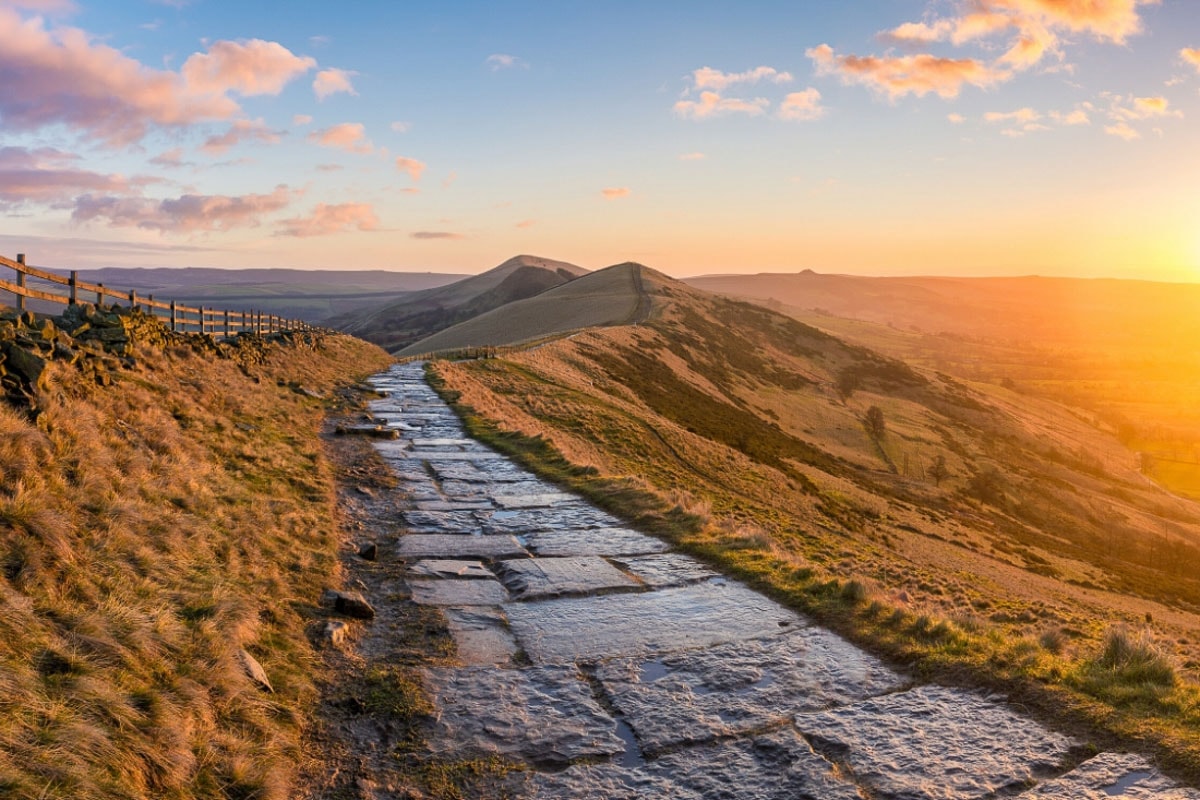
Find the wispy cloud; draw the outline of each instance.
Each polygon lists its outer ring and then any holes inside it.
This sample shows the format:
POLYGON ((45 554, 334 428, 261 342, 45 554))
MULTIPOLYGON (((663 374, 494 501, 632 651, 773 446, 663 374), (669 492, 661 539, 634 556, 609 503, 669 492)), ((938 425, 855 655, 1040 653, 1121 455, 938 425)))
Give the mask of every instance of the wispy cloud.
POLYGON ((790 82, 794 79, 790 73, 767 66, 761 66, 738 73, 729 73, 705 66, 692 71, 692 84, 694 90, 710 90, 720 93, 732 85, 741 84, 755 84, 762 81, 778 84, 790 82))
POLYGON ((514 55, 502 53, 496 53, 488 56, 485 60, 485 64, 494 72, 506 69, 518 68, 527 69, 529 64, 522 59, 514 55))
POLYGON ((184 62, 181 72, 189 87, 198 91, 217 94, 232 92, 248 96, 259 95, 278 95, 287 83, 316 66, 316 61, 310 57, 297 56, 279 43, 254 39, 246 41, 219 41, 212 44, 206 53, 193 54, 184 62))
POLYGON ((301 114, 295 114, 292 119, 293 125, 300 127, 307 126, 313 122, 313 118, 311 115, 301 114))
POLYGON ((191 162, 185 162, 183 159, 183 148, 174 148, 169 150, 165 151, 150 159, 149 163, 157 166, 169 168, 179 168, 185 166, 192 166, 191 162))
POLYGON ((527 219, 516 222, 514 226, 519 229, 527 229, 533 227, 537 222, 537 220, 531 219, 527 219))
POLYGON ((403 134, 411 130, 412 126, 412 123, 407 121, 395 121, 390 124, 390 129, 394 132, 403 134))
POLYGON ((627 197, 632 193, 630 187, 605 187, 600 192, 604 199, 609 200, 615 200, 627 197))
POLYGON ((0 209, 28 203, 57 205, 68 202, 82 192, 127 192, 131 182, 123 176, 115 174, 104 174, 78 168, 75 164, 78 156, 51 148, 0 147, 0 209))
POLYGON ((341 123, 309 134, 308 140, 321 146, 339 149, 358 154, 369 154, 374 152, 374 146, 366 136, 364 126, 360 123, 341 123))
POLYGON ((1105 126, 1104 131, 1108 134, 1129 141, 1135 140, 1141 138, 1141 134, 1124 121, 1119 121, 1109 125, 1105 126))
POLYGON ((825 115, 826 110, 821 104, 821 93, 816 89, 811 87, 803 91, 790 93, 785 97, 778 110, 777 115, 780 119, 795 121, 807 121, 819 119, 825 115))
POLYGON ((950 112, 952 113, 947 114, 947 120, 953 124, 958 125, 965 123, 965 117, 961 114, 954 112, 950 112))
POLYGON ((235 120, 229 129, 223 134, 211 136, 199 148, 204 152, 211 155, 218 155, 222 154, 235 145, 245 141, 255 141, 266 144, 277 144, 287 132, 271 130, 261 118, 256 120, 235 120))
POLYGON ((306 217, 300 217, 282 220, 275 235, 302 238, 332 234, 350 230, 369 232, 378 230, 379 220, 371 205, 367 203, 350 203, 331 205, 321 203, 316 206, 312 214, 306 217))
POLYGON ((104 221, 111 227, 131 227, 168 233, 186 233, 222 231, 261 225, 263 217, 287 207, 295 193, 285 185, 281 185, 269 194, 248 194, 239 196, 186 194, 177 198, 157 199, 87 194, 75 200, 72 220, 77 223, 104 221))
POLYGON ((413 158, 400 156, 395 159, 395 163, 396 167, 399 171, 407 173, 414 182, 419 182, 427 165, 425 163, 413 158))
POLYGON ((461 240, 466 238, 464 234, 447 231, 417 231, 410 233, 410 238, 421 240, 461 240))
POLYGON ((986 88, 1008 79, 1011 73, 990 67, 979 60, 942 58, 926 54, 907 56, 872 56, 838 55, 827 43, 806 50, 806 55, 812 59, 819 75, 838 75, 844 83, 865 85, 893 100, 911 94, 923 96, 932 92, 946 99, 957 97, 963 86, 969 84, 982 88, 986 88))
POLYGON ((355 72, 334 68, 329 68, 319 71, 316 75, 312 84, 312 88, 318 101, 323 101, 328 97, 337 93, 345 93, 350 95, 357 96, 357 92, 352 85, 351 79, 359 73, 355 72))
POLYGON ((721 97, 717 92, 705 91, 700 93, 699 100, 682 99, 676 102, 673 107, 674 112, 681 117, 700 120, 715 116, 731 114, 744 114, 755 116, 763 114, 770 103, 766 98, 756 98, 749 100, 721 97))
POLYGON ((678 155, 678 159, 682 161, 696 161, 705 160, 707 157, 705 153, 701 152, 691 152, 678 155))
POLYGON ((1180 50, 1179 54, 1182 59, 1200 71, 1200 48, 1185 48, 1180 50))

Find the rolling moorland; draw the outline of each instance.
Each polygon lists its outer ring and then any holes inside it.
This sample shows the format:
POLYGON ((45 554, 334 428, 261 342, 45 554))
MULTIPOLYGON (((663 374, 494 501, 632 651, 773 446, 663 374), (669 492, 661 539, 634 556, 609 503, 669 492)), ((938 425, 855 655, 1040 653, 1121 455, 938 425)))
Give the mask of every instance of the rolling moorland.
MULTIPOLYGON (((599 502, 928 678, 1001 688, 1043 714, 1152 749, 1166 765, 1196 780, 1200 763, 1198 683, 1200 664, 1200 509, 1144 477, 1139 458, 1100 415, 989 383, 971 381, 889 357, 767 309, 710 295, 636 264, 596 272, 570 285, 578 293, 588 281, 627 285, 641 297, 604 297, 610 324, 538 344, 497 350, 489 359, 432 362, 431 375, 478 435, 599 502), (620 314, 646 300, 649 306, 640 324, 624 325, 620 314)), ((476 345, 509 345, 499 308, 491 317, 476 345)), ((557 303, 551 294, 523 301, 518 320, 540 317, 557 303)), ((432 340, 412 345, 411 351, 432 350, 432 340)))

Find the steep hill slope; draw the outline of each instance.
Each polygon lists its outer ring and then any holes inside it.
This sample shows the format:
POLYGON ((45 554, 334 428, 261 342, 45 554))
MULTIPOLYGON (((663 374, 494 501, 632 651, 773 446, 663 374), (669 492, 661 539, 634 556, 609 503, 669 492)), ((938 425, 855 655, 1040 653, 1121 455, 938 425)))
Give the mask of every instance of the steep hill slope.
POLYGON ((324 413, 339 386, 389 363, 385 353, 351 336, 316 334, 240 338, 235 344, 216 344, 210 337, 171 335, 142 314, 97 315, 103 337, 71 316, 54 325, 0 318, 5 367, 21 375, 33 397, 19 409, 0 399, 0 796, 17 800, 48 798, 146 800, 238 797, 277 800, 294 797, 293 777, 310 755, 301 741, 312 723, 318 668, 305 628, 324 613, 317 607, 322 588, 339 585, 334 479, 319 438, 324 413), (249 674, 251 657, 263 667, 274 691, 264 690, 249 674))
POLYGON ((479 432, 531 463, 714 562, 776 592, 777 596, 918 669, 1031 694, 1029 701, 1120 733, 1144 736, 1200 775, 1199 693, 1200 633, 1200 507, 1158 489, 1139 475, 1137 458, 1086 414, 995 387, 973 386, 878 354, 766 309, 725 299, 659 277, 651 291, 654 312, 643 324, 594 329, 526 351, 462 363, 435 362, 434 369, 479 432), (1113 649, 1133 653, 1160 672, 1132 669, 1113 649))
POLYGON ((374 307, 365 311, 335 317, 329 323, 335 327, 378 344, 391 351, 396 351, 424 337, 507 303, 532 296, 586 274, 587 270, 567 263, 521 254, 486 272, 448 285, 410 294, 398 301, 374 307))
POLYGON ((399 356, 466 348, 510 345, 588 327, 630 323, 645 318, 651 311, 651 294, 655 287, 670 279, 638 265, 626 263, 600 270, 529 298, 505 304, 420 340, 399 351, 399 356))

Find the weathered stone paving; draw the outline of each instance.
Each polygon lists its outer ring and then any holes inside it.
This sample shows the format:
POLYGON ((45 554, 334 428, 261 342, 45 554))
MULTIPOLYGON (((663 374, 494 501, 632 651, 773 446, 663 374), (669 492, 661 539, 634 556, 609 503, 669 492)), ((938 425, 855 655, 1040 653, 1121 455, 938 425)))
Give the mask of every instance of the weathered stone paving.
POLYGON ((868 654, 764 597, 544 481, 466 436, 458 420, 424 382, 420 363, 395 367, 372 381, 386 397, 371 404, 374 419, 400 432, 400 438, 374 443, 402 483, 405 531, 394 551, 378 557, 396 561, 415 602, 440 608, 457 645, 460 667, 427 669, 424 679, 438 710, 430 751, 458 756, 498 754, 525 762, 530 769, 511 778, 510 795, 528 798, 779 798, 882 800, 1013 797, 1029 800, 1080 798, 1152 798, 1200 800, 1200 792, 1174 784, 1137 755, 1103 753, 1077 765, 1077 743, 1017 713, 1001 699, 939 686, 915 686, 868 654))

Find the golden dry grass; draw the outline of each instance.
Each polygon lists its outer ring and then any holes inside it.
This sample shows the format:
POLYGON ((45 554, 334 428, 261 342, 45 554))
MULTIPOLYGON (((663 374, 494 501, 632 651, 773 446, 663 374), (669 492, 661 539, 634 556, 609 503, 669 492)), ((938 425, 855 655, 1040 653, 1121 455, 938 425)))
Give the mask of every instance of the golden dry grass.
POLYGON ((320 392, 387 363, 382 351, 348 337, 331 336, 315 350, 272 346, 265 364, 247 368, 181 347, 139 352, 137 368, 120 371, 112 387, 88 385, 68 366, 53 364, 52 389, 36 424, 0 405, 0 795, 13 798, 285 798, 301 759, 300 738, 313 697, 314 660, 303 631, 322 587, 336 578, 336 523, 331 477, 317 436, 324 405, 279 383, 294 380, 320 392), (263 664, 276 690, 270 695, 249 681, 238 657, 243 647, 263 664))

